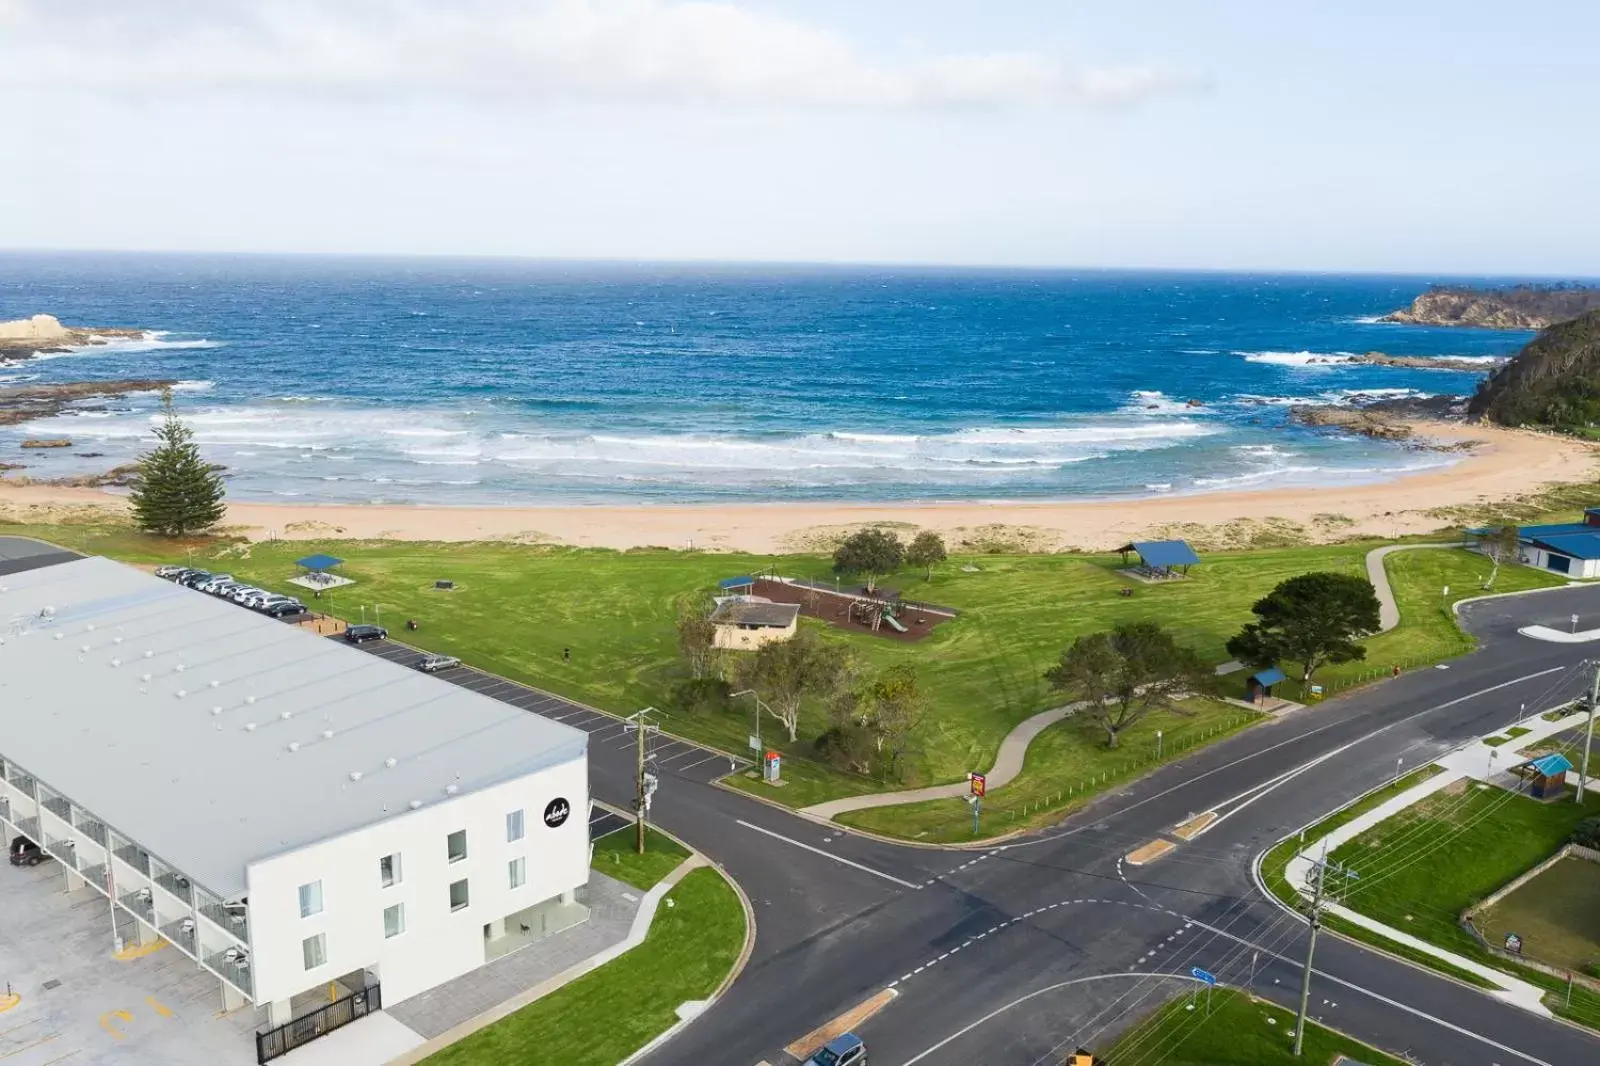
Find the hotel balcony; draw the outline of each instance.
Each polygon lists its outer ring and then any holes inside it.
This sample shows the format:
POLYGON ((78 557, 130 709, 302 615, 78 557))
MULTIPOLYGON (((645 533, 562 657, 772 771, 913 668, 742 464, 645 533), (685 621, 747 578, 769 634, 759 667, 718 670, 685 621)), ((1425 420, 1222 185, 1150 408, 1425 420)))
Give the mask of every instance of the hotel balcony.
POLYGON ((69 839, 54 837, 46 834, 44 850, 65 865, 75 870, 77 866, 77 858, 75 842, 69 839))
POLYGON ((114 854, 125 863, 146 877, 150 876, 150 855, 132 843, 127 843, 114 849, 114 854))
POLYGON ((198 909, 209 921, 242 944, 248 944, 249 930, 246 909, 243 905, 225 905, 215 902, 202 902, 198 909))
POLYGON ((106 825, 80 811, 76 826, 77 830, 87 838, 104 847, 107 842, 107 830, 106 825))
POLYGON ((247 956, 237 949, 229 949, 221 953, 209 955, 204 960, 207 967, 227 981, 247 996, 253 998, 253 980, 247 956))
POLYGON ((7 797, 0 795, 0 820, 11 821, 11 811, 10 802, 7 797))
POLYGON ((106 882, 107 866, 103 863, 85 865, 80 871, 81 875, 88 884, 106 895, 106 882))
POLYGON ((63 797, 48 794, 42 801, 42 806, 65 822, 71 824, 71 803, 63 797))
POLYGON ((39 819, 35 817, 26 817, 15 821, 19 833, 37 844, 43 839, 40 829, 39 819))
POLYGON ((157 921, 152 900, 149 889, 142 888, 120 894, 117 901, 149 925, 157 928, 157 921))
POLYGON ((154 882, 172 896, 188 907, 193 907, 193 893, 192 886, 189 880, 181 875, 169 870, 164 870, 156 875, 154 882))
POLYGON ((6 779, 11 785, 25 796, 32 799, 37 797, 37 781, 29 775, 13 767, 8 770, 6 779))
POLYGON ((199 958, 195 919, 184 917, 163 924, 160 928, 160 932, 163 937, 193 957, 199 958))

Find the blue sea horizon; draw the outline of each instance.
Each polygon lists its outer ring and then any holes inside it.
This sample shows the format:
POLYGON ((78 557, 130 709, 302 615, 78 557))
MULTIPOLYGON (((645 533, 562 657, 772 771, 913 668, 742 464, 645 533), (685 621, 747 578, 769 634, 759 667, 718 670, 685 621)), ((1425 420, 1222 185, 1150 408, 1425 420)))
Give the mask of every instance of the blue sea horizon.
MULTIPOLYGON (((1367 397, 1470 393, 1481 374, 1337 363, 1347 353, 1474 358, 1487 368, 1525 343, 1528 333, 1403 326, 1374 321, 1438 281, 1500 284, 1523 279, 1214 272, 95 253, 0 253, 0 320, 44 311, 70 324, 143 327, 148 336, 0 366, 0 385, 134 377, 175 379, 178 404, 210 459, 227 466, 233 499, 474 505, 568 503, 1083 499, 1372 482, 1448 465, 1454 456, 1294 426, 1287 408, 1367 397)), ((0 451, 13 453, 24 437, 70 436, 75 447, 26 460, 30 477, 104 471, 144 448, 159 399, 139 393, 90 404, 52 418, 0 429, 0 451)))

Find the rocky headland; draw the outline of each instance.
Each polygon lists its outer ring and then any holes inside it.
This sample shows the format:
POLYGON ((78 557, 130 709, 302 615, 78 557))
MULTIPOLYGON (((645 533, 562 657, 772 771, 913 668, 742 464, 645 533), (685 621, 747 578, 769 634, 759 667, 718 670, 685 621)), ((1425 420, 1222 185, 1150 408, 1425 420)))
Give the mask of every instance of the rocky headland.
POLYGON ((1435 286, 1414 299, 1408 307, 1383 316, 1379 321, 1423 325, 1476 327, 1509 330, 1541 330, 1600 308, 1600 287, 1560 284, 1556 285, 1520 285, 1506 288, 1484 289, 1467 286, 1435 286))
POLYGON ((119 327, 88 327, 66 326, 53 316, 46 314, 37 314, 27 318, 0 322, 0 364, 28 359, 42 353, 65 352, 77 347, 105 344, 114 339, 142 338, 144 330, 119 327))
POLYGON ((1480 358, 1440 356, 1404 356, 1372 351, 1363 353, 1315 356, 1308 360, 1308 365, 1369 365, 1413 369, 1443 370, 1463 372, 1486 373, 1503 364, 1504 360, 1486 361, 1480 358))
POLYGON ((1482 383, 1469 405, 1469 414, 1506 426, 1537 426, 1594 438, 1600 419, 1600 308, 1543 330, 1508 363, 1482 383))

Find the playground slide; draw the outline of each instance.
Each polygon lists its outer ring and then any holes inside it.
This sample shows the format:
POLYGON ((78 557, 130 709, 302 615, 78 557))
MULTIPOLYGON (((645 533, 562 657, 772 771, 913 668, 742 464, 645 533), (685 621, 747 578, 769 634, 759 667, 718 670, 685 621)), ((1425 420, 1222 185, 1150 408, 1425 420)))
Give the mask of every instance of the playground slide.
POLYGON ((896 631, 902 633, 906 633, 907 629, 891 614, 885 612, 883 616, 883 622, 896 631))

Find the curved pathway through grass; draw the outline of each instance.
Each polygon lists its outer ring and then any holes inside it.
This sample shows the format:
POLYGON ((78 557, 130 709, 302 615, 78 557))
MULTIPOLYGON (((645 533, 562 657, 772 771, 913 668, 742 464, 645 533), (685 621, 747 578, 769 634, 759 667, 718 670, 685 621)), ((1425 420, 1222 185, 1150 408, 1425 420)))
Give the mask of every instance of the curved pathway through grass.
MULTIPOLYGON (((1083 704, 1072 703, 1035 714, 1012 729, 1002 741, 994 765, 985 777, 988 790, 1004 787, 1021 772, 1029 745, 1047 727, 1061 721, 1083 704)), ((846 812, 968 796, 970 787, 967 781, 914 789, 841 798, 801 808, 800 813, 829 821, 846 812)), ((1458 547, 1453 543, 1387 545, 1373 549, 1365 557, 1366 572, 1378 598, 1380 607, 1380 633, 1395 629, 1400 621, 1399 606, 1386 570, 1385 559, 1389 554, 1399 551, 1458 547)))

